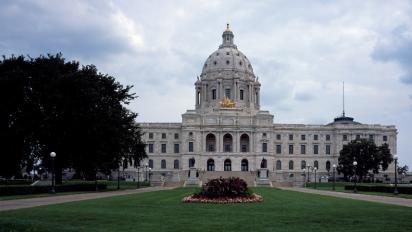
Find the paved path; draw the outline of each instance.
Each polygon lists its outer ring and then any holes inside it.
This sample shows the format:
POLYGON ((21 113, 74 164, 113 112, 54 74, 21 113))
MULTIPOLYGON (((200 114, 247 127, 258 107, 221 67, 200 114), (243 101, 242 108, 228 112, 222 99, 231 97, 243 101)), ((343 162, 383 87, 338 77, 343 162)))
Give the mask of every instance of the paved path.
POLYGON ((8 200, 0 201, 0 211, 3 211, 16 209, 27 208, 46 205, 56 204, 68 202, 87 200, 114 196, 118 196, 132 194, 136 193, 149 192, 163 190, 171 189, 173 188, 161 187, 148 187, 146 188, 135 189, 129 190, 116 191, 104 192, 98 192, 77 194, 56 196, 31 198, 25 199, 8 200))
POLYGON ((310 193, 328 196, 338 197, 365 201, 382 203, 387 204, 397 205, 409 207, 412 207, 412 199, 401 198, 395 197, 382 196, 374 195, 359 194, 342 192, 328 191, 322 190, 318 190, 306 188, 288 188, 282 187, 281 189, 294 191, 306 193, 310 193))

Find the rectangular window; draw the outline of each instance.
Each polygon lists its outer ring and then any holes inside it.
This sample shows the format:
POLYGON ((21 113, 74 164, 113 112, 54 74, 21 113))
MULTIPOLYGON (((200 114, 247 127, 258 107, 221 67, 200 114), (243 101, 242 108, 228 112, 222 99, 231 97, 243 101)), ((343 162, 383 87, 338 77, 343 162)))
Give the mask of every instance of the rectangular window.
POLYGON ((301 154, 306 154, 306 145, 303 145, 302 143, 301 148, 301 154))
POLYGON ((358 133, 356 136, 356 140, 359 140, 360 139, 360 135, 358 133))
POLYGON ((277 134, 276 137, 277 140, 281 140, 281 135, 279 134, 277 134))
POLYGON ((306 138, 306 136, 305 135, 301 135, 301 140, 305 140, 306 138))
POLYGON ((166 133, 162 133, 162 139, 166 139, 166 133))
POLYGON ((318 135, 316 133, 314 136, 314 140, 318 140, 318 135))
POLYGON ((149 133, 149 139, 153 139, 153 133, 149 133))
POLYGON ((149 153, 153 153, 154 151, 154 145, 152 144, 148 144, 148 151, 149 153))
POLYGON ((180 152, 179 149, 179 144, 174 144, 174 153, 179 153, 180 152))
POLYGON ((292 141, 293 139, 293 134, 289 134, 289 140, 292 141))
POLYGON ((374 141, 374 135, 370 134, 369 136, 369 140, 372 141, 374 141))
POLYGON ((330 141, 330 135, 326 135, 326 141, 330 141))
POLYGON ((189 142, 188 147, 189 152, 193 152, 193 142, 189 142))
POLYGON ((212 92, 212 99, 215 100, 216 98, 216 89, 213 89, 212 92))
POLYGON ((229 99, 231 98, 231 90, 229 89, 225 89, 225 97, 229 99))
POLYGON ((224 152, 231 152, 232 148, 231 150, 231 145, 229 144, 225 144, 224 147, 224 152))
POLYGON ((262 152, 267 152, 267 143, 262 143, 262 152))
POLYGON ((348 140, 348 136, 347 135, 343 135, 343 141, 347 141, 348 140))
POLYGON ((318 145, 315 145, 314 144, 313 149, 314 154, 318 154, 319 153, 318 150, 318 145))
POLYGON ((385 134, 383 137, 383 141, 386 141, 384 142, 388 141, 388 138, 385 134))
POLYGON ((242 90, 240 90, 240 100, 243 100, 244 98, 244 91, 242 90))
POLYGON ((174 139, 179 139, 179 134, 177 133, 174 134, 174 139))
POLYGON ((289 145, 289 154, 293 154, 294 152, 294 150, 293 145, 289 145))
POLYGON ((242 144, 241 148, 241 152, 247 152, 247 145, 246 144, 242 144))
POLYGON ((162 153, 166 153, 166 144, 161 144, 161 151, 162 153))
POLYGON ((277 144, 279 145, 276 145, 276 152, 277 154, 281 154, 281 145, 277 144))
POLYGON ((331 146, 330 145, 326 145, 326 154, 329 155, 331 154, 331 146))

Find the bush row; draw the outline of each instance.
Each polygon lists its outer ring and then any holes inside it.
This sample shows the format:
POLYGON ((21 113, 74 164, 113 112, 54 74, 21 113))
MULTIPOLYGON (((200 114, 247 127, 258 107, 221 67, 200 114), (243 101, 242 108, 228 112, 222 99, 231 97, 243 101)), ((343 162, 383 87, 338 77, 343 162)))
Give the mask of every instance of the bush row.
MULTIPOLYGON (((46 193, 50 192, 51 188, 50 186, 0 186, 0 196, 19 195, 33 194, 46 193)), ((71 185, 61 185, 55 186, 55 191, 57 192, 88 191, 95 191, 96 189, 95 185, 93 184, 75 184, 71 185)), ((107 188, 107 184, 103 184, 99 183, 97 186, 98 190, 106 190, 107 188)))
POLYGON ((210 198, 227 197, 246 196, 250 196, 252 192, 248 189, 247 184, 243 179, 231 177, 229 178, 224 178, 212 179, 207 182, 202 188, 201 192, 194 195, 198 196, 202 196, 210 198))
MULTIPOLYGON (((386 186, 374 185, 368 186, 360 185, 362 186, 357 186, 357 190, 359 191, 370 192, 380 192, 393 193, 394 191, 394 186, 386 186)), ((399 193, 408 194, 412 194, 412 187, 401 186, 397 188, 399 193)), ((355 186, 351 185, 346 185, 345 188, 345 190, 353 190, 355 186)))
POLYGON ((32 180, 26 179, 12 179, 14 180, 8 179, 3 179, 5 180, 0 180, 0 185, 28 185, 32 184, 32 180))

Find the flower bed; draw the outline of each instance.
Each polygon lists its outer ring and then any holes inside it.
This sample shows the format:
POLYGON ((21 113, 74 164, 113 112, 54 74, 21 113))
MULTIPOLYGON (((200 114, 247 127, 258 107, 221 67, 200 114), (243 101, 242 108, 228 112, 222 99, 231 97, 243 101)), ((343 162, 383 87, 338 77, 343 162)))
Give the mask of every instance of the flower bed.
POLYGON ((232 178, 221 178, 209 180, 204 186, 203 184, 201 191, 190 196, 183 198, 182 201, 186 203, 215 203, 219 204, 236 203, 245 203, 262 202, 263 198, 259 195, 255 194, 247 187, 247 183, 243 180, 239 178, 232 178))
POLYGON ((202 196, 200 196, 195 194, 190 196, 184 197, 182 201, 186 203, 209 203, 220 204, 241 203, 248 203, 263 202, 263 198, 261 196, 257 194, 253 194, 249 196, 226 197, 211 198, 202 196))

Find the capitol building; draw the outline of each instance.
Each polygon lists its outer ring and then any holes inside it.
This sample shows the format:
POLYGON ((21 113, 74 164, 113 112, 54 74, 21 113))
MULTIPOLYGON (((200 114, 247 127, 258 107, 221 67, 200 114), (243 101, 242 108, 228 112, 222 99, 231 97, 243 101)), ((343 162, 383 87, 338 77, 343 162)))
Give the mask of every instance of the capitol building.
MULTIPOLYGON (((343 145, 357 138, 366 138, 374 141, 378 146, 384 143, 388 143, 392 154, 397 154, 397 130, 395 126, 359 123, 343 114, 325 125, 297 124, 279 124, 269 111, 261 109, 260 84, 246 55, 242 53, 234 43, 234 35, 228 25, 222 36, 222 43, 217 50, 209 55, 203 65, 201 75, 195 80, 195 108, 184 113, 181 123, 140 123, 148 157, 140 164, 139 175, 140 181, 148 178, 148 169, 150 169, 150 177, 152 182, 164 185, 183 185, 191 179, 200 184, 211 178, 235 176, 243 178, 251 185, 267 184, 272 186, 299 185, 308 179, 314 181, 315 166, 318 180, 325 181, 332 175, 333 168, 338 162, 339 153, 343 145)), ((126 178, 137 179, 137 168, 130 167, 123 171, 126 178)), ((387 171, 380 174, 381 178, 393 171, 392 163, 387 171)))

